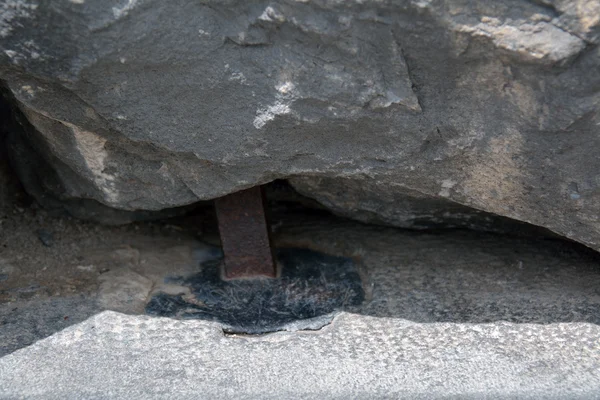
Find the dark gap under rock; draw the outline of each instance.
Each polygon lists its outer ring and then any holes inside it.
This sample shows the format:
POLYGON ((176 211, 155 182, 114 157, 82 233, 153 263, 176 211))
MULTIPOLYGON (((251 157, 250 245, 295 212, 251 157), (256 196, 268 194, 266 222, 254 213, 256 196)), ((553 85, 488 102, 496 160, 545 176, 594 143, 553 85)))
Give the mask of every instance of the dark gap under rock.
POLYGON ((29 198, 25 194, 15 173, 9 165, 6 137, 13 128, 11 121, 11 110, 10 105, 1 94, 1 85, 0 87, 0 210, 7 210, 14 205, 24 206, 29 202, 29 198))

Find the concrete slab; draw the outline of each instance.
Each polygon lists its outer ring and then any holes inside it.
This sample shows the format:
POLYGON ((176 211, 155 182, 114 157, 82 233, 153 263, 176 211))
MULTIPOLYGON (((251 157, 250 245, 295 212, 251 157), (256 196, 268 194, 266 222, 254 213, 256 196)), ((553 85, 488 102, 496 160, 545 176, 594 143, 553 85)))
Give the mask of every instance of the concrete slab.
POLYGON ((317 331, 282 332, 259 336, 226 335, 219 324, 205 321, 182 321, 144 316, 133 316, 106 311, 0 359, 0 398, 87 399, 153 399, 157 398, 200 399, 229 398, 243 399, 438 398, 596 398, 600 392, 600 326, 588 323, 521 324, 502 322, 483 324, 457 323, 416 323, 401 319, 341 313, 330 324, 317 331))

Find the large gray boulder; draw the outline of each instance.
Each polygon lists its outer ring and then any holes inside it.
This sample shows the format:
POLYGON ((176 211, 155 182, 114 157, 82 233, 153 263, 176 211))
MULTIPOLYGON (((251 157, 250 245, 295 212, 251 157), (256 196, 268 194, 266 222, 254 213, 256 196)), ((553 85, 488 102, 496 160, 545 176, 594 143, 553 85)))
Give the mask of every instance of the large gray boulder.
POLYGON ((596 0, 462 0, 248 1, 72 0, 68 1, 0 0, 0 79, 24 129, 9 134, 14 163, 29 191, 68 201, 88 200, 117 211, 147 211, 168 209, 219 196, 279 178, 289 179, 300 192, 317 199, 338 213, 400 226, 417 226, 426 219, 459 218, 468 209, 485 211, 541 226, 600 250, 600 113, 600 1, 596 0))

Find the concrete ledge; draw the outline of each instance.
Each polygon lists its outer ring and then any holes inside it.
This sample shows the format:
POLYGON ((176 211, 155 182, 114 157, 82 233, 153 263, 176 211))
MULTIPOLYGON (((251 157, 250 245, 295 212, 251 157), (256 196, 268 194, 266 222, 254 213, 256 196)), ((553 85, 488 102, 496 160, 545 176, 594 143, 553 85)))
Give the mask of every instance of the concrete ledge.
POLYGON ((213 398, 263 399, 306 398, 445 398, 454 396, 480 398, 591 398, 600 393, 600 326, 587 323, 520 324, 500 322, 486 324, 416 323, 401 319, 372 317, 346 313, 339 314, 330 324, 317 331, 282 332, 260 336, 225 335, 219 324, 205 321, 182 321, 144 316, 133 316, 105 311, 36 343, 0 359, 0 398, 88 399, 213 398))

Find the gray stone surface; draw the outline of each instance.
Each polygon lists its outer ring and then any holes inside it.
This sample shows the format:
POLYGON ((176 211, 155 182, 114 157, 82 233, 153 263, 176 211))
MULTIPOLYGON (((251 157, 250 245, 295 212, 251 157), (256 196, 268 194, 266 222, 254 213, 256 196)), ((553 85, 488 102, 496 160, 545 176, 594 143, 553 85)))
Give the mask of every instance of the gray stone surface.
MULTIPOLYGON (((304 193, 360 219, 373 210, 373 219, 403 226, 413 224, 392 202, 377 200, 407 196, 442 204, 432 212, 439 215, 458 204, 539 225, 595 248, 600 249, 600 210, 598 170, 600 76, 598 0, 376 1, 228 1, 88 0, 82 1, 2 0, 0 4, 0 75, 7 97, 20 111, 24 131, 10 135, 14 161, 28 190, 41 199, 53 196, 64 202, 92 201, 113 210, 158 210, 185 205, 279 178, 291 178, 304 193), (341 188, 336 194, 320 184, 334 179, 341 188), (348 203, 346 190, 359 201, 348 203)), ((74 214, 84 216, 89 207, 68 203, 74 214)), ((427 209, 416 216, 425 221, 431 213, 427 209)))
POLYGON ((0 360, 0 396, 53 399, 98 398, 146 399, 151 398, 234 398, 241 399, 322 398, 411 398, 595 398, 600 391, 599 326, 584 323, 539 325, 502 323, 484 324, 419 324, 399 319, 369 317, 343 313, 319 331, 283 332, 258 337, 226 336, 217 324, 200 321, 179 321, 141 316, 130 316, 106 311, 0 360))

